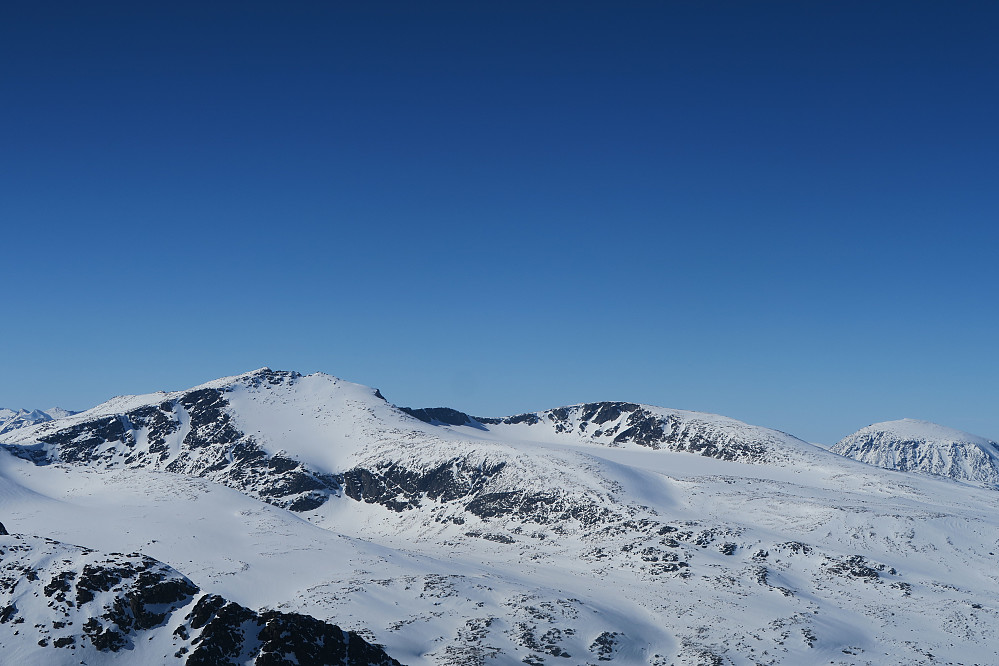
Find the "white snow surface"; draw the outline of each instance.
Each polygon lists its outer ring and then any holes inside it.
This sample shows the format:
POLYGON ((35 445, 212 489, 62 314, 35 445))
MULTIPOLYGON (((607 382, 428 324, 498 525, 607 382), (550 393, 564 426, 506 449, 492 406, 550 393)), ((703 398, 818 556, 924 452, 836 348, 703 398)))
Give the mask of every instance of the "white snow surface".
MULTIPOLYGON (((308 512, 290 512, 213 482, 157 469, 97 468, 59 463, 38 466, 0 449, 0 518, 11 533, 33 534, 109 552, 141 552, 172 566, 203 589, 251 607, 303 612, 357 631, 408 666, 511 666, 515 664, 738 665, 999 663, 999 515, 995 490, 861 464, 784 434, 718 416, 643 406, 648 412, 720 442, 755 443, 765 456, 729 460, 626 442, 580 430, 582 406, 569 407, 561 430, 548 412, 539 412, 536 425, 433 426, 409 417, 365 387, 320 374, 269 384, 256 381, 257 371, 196 387, 225 389, 232 421, 269 453, 281 453, 327 473, 388 464, 424 471, 444 463, 507 466, 485 486, 489 492, 544 496, 604 513, 593 523, 567 515, 541 523, 521 514, 476 516, 463 501, 424 500, 415 508, 400 511, 339 496, 308 512)), ((120 397, 57 424, 45 423, 4 434, 8 448, 29 445, 62 427, 179 397, 183 392, 120 397)), ((0 624, 0 646, 27 664, 77 664, 81 653, 41 647, 10 624, 0 624)), ((126 657, 89 651, 86 664, 131 663, 126 657)))
POLYGON ((999 444, 985 438, 927 421, 912 419, 903 419, 870 425, 848 436, 833 446, 831 450, 841 455, 884 468, 943 476, 963 481, 994 485, 999 485, 999 444))

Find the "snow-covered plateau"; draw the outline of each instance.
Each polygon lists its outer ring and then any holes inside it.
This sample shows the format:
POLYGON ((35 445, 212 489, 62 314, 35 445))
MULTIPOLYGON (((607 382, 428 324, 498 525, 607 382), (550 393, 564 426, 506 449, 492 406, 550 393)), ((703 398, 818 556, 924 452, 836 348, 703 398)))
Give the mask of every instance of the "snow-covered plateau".
MULTIPOLYGON (((115 398, 90 410, 8 430, 0 440, 0 653, 5 664, 406 664, 410 666, 579 665, 998 664, 999 660, 999 495, 986 478, 956 479, 872 466, 776 431, 709 414, 617 402, 584 404, 499 419, 474 417, 449 409, 399 409, 373 389, 321 374, 307 375, 264 369, 182 391, 115 398)), ((893 444, 916 440, 898 433, 893 444)), ((908 424, 924 435, 933 428, 908 424)))

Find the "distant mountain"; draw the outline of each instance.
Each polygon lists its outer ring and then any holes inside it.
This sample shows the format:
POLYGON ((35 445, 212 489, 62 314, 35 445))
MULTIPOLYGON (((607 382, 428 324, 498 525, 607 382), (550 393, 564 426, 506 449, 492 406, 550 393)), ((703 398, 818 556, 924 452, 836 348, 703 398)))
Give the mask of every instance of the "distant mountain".
POLYGON ((68 410, 58 407, 52 407, 42 411, 54 419, 64 418, 78 413, 78 411, 74 411, 68 410))
POLYGON ((870 425, 846 437, 832 447, 833 452, 866 463, 893 470, 938 475, 960 480, 995 485, 999 485, 999 444, 987 439, 930 422, 912 419, 903 419, 870 425))
POLYGON ((33 410, 0 408, 0 434, 19 428, 46 422, 72 415, 78 413, 57 407, 53 407, 46 410, 33 410))

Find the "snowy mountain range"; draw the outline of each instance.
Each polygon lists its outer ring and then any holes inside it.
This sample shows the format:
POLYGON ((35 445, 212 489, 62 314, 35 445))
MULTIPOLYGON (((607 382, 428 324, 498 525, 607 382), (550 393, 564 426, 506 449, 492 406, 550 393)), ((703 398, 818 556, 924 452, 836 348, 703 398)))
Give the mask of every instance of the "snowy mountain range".
MULTIPOLYGON (((999 531, 995 490, 988 486, 874 467, 775 431, 715 415, 618 402, 591 403, 503 418, 474 417, 448 408, 398 409, 374 389, 323 376, 263 369, 183 391, 119 397, 87 411, 0 434, 0 516, 11 535, 0 536, 0 647, 19 662, 44 664, 163 663, 400 663, 412 666, 539 664, 999 664, 999 578, 994 573, 999 531)), ((876 441, 889 449, 909 440, 896 432, 876 441)))
POLYGON ((0 434, 19 428, 37 424, 72 415, 76 413, 62 408, 54 407, 46 410, 33 410, 0 408, 0 434))

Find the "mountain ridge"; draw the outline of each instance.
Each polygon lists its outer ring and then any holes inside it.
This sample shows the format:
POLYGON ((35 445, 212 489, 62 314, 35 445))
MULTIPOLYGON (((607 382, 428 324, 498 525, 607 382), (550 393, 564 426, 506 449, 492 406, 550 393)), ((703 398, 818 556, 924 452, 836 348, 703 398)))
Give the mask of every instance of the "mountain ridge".
POLYGON ((416 410, 392 406, 376 390, 320 373, 309 375, 265 368, 208 382, 186 390, 117 397, 88 410, 55 422, 46 422, 10 433, 1 442, 13 453, 40 462, 82 462, 102 467, 139 466, 204 477, 249 492, 264 500, 297 511, 313 510, 333 497, 345 496, 362 501, 382 501, 396 509, 412 506, 420 495, 453 498, 485 490, 485 484, 516 458, 502 440, 510 437, 617 447, 629 445, 688 452, 724 460, 785 464, 804 455, 816 455, 815 447, 789 435, 715 415, 624 403, 590 403, 500 419, 474 419, 452 409, 416 410), (425 436, 424 452, 436 440, 442 450, 435 462, 379 461, 378 442, 390 442, 407 431, 425 436), (446 450, 492 451, 495 459, 490 463, 479 454, 452 456, 446 450), (390 487, 404 489, 405 500, 390 498, 390 487), (264 433, 280 421, 287 434, 264 433), (301 417, 311 413, 317 423, 313 428, 301 417), (460 422, 466 427, 436 427, 460 422), (366 443, 362 450, 350 442, 366 443))
POLYGON ((58 407, 52 407, 45 410, 36 409, 32 410, 22 409, 12 409, 0 407, 0 435, 18 428, 26 427, 71 416, 78 413, 58 407))

